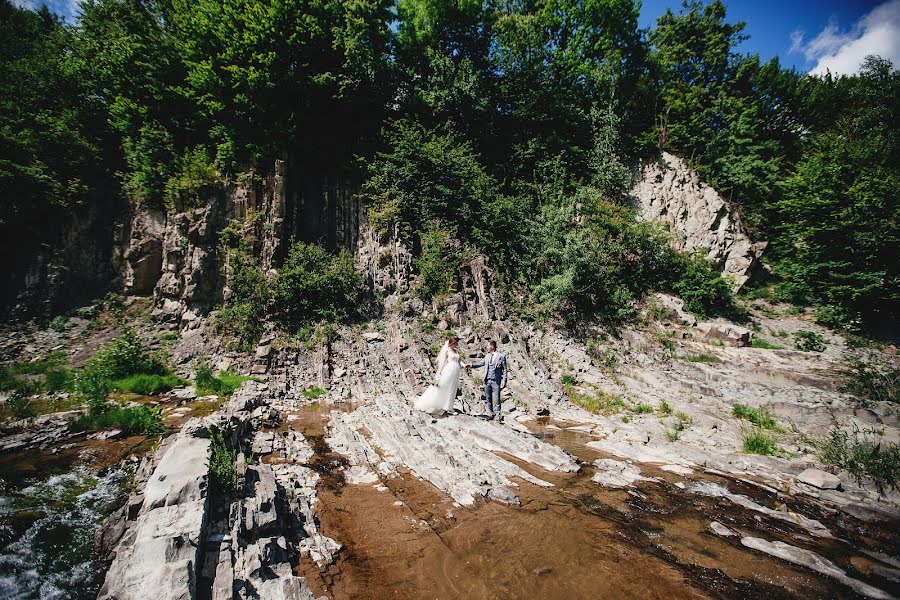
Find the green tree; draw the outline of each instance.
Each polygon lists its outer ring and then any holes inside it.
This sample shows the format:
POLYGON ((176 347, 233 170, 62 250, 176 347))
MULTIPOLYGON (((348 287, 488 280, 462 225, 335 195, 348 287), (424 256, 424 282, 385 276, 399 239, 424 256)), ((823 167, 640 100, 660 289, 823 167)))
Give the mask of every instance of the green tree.
POLYGON ((41 244, 58 245, 59 235, 75 214, 83 214, 97 198, 92 191, 104 185, 103 149, 104 132, 102 112, 91 88, 89 66, 72 53, 77 43, 71 29, 65 26, 44 7, 37 12, 16 7, 7 0, 0 0, 0 253, 4 258, 3 295, 18 288, 27 265, 41 244))

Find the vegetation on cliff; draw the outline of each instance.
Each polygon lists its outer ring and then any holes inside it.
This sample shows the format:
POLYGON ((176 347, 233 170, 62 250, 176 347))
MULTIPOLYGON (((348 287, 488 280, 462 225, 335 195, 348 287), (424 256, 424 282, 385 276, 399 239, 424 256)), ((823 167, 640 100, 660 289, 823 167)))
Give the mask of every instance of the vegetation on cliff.
MULTIPOLYGON (((820 305, 819 318, 831 324, 871 325, 898 319, 898 292, 898 71, 886 61, 870 56, 857 76, 808 76, 736 51, 745 25, 728 21, 724 2, 687 2, 678 14, 667 11, 649 32, 638 28, 638 6, 630 1, 537 0, 530 2, 410 0, 354 0, 347 2, 213 2, 91 0, 82 4, 78 23, 64 26, 46 11, 34 13, 2 0, 0 115, 0 238, 25 257, 36 241, 51 242, 75 207, 92 202, 86 191, 112 172, 133 201, 180 211, 202 201, 204 188, 221 178, 286 157, 313 173, 337 174, 360 185, 372 203, 375 222, 394 222, 425 260, 416 263, 426 276, 426 294, 445 285, 433 268, 463 255, 446 242, 451 237, 490 255, 509 283, 527 290, 534 312, 591 312, 615 321, 631 313, 633 301, 649 289, 673 289, 700 313, 731 310, 726 286, 704 262, 665 250, 661 234, 632 221, 626 199, 630 161, 665 149, 688 158, 706 179, 739 206, 760 237, 773 240, 770 256, 780 298, 820 305)), ((287 308, 276 283, 269 298, 229 303, 248 328, 259 316, 254 303, 295 324, 316 314, 321 307, 287 308)), ((332 313, 335 303, 322 296, 324 311, 332 313)))

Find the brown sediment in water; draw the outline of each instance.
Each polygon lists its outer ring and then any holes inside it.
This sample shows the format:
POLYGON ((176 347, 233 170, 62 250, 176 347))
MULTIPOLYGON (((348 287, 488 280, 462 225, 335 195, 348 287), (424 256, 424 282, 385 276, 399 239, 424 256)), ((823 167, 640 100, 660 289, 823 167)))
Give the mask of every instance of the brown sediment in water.
POLYGON ((149 438, 145 436, 131 436, 119 439, 98 440, 81 437, 67 440, 64 448, 54 452, 49 449, 31 449, 0 453, 0 480, 14 487, 26 484, 31 481, 67 472, 78 466, 83 466, 93 472, 101 472, 119 465, 124 458, 133 455, 141 455, 151 450, 156 445, 156 438, 149 438))
MULTIPOLYGON (((313 593, 336 599, 531 598, 562 599, 587 598, 770 598, 853 597, 849 590, 810 571, 744 548, 738 536, 723 539, 707 531, 710 521, 717 519, 744 535, 757 535, 811 548, 832 559, 841 555, 847 562, 847 550, 834 541, 812 540, 794 525, 757 518, 758 514, 720 498, 701 496, 671 484, 686 479, 649 465, 640 465, 644 475, 661 479, 628 489, 606 489, 590 480, 595 470, 587 463, 579 474, 553 473, 504 455, 531 474, 555 485, 546 489, 520 480, 516 493, 522 502, 520 507, 482 500, 471 507, 459 507, 432 485, 404 471, 394 478, 382 478, 385 492, 370 485, 345 485, 338 472, 345 461, 329 449, 323 439, 330 407, 317 406, 314 410, 299 410, 295 419, 281 426, 302 431, 318 453, 310 465, 321 474, 316 510, 322 533, 344 544, 334 563, 321 571, 307 558, 297 564, 297 574, 306 577, 313 593)), ((534 423, 537 435, 588 462, 609 456, 585 446, 596 437, 580 432, 546 427, 546 423, 534 423)), ((771 502, 759 488, 697 472, 688 479, 713 479, 768 506, 771 502)))

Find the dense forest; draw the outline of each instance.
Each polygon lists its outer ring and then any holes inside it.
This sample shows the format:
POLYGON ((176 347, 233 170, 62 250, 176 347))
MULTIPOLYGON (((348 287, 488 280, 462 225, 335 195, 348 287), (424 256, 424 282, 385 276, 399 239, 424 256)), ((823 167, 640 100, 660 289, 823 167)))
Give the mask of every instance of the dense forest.
POLYGON ((38 247, 55 243, 66 222, 116 193, 135 203, 178 212, 202 202, 202 188, 254 168, 264 171, 281 157, 339 175, 366 196, 373 224, 393 223, 416 251, 425 294, 439 293, 448 283, 448 268, 471 248, 489 254, 508 288, 524 291, 523 315, 591 314, 613 321, 632 315, 635 300, 651 289, 675 291, 699 312, 734 311, 729 286, 706 261, 671 251, 661 230, 635 220, 627 196, 635 162, 664 150, 688 159, 704 178, 738 207, 757 238, 772 241, 766 257, 772 276, 755 292, 817 307, 817 317, 828 325, 876 328, 900 317, 898 269, 900 160, 897 120, 900 74, 892 64, 873 55, 856 76, 810 76, 735 50, 744 37, 744 23, 729 21, 724 2, 686 2, 679 13, 666 12, 649 32, 638 27, 638 4, 625 0, 216 0, 86 0, 76 24, 65 24, 45 9, 31 11, 0 0, 0 249, 10 272, 21 270, 38 247))

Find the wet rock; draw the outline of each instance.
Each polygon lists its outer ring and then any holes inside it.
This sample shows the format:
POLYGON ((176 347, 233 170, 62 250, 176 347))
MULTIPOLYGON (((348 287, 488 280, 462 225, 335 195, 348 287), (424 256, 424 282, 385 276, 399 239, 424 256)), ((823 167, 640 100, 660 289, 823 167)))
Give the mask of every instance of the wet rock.
POLYGON ((831 577, 865 597, 886 600, 894 598, 891 594, 848 576, 835 564, 811 551, 793 546, 780 541, 769 541, 754 537, 743 537, 740 542, 745 546, 776 557, 791 563, 803 566, 821 574, 831 577))
POLYGON ((782 521, 794 524, 802 528, 815 537, 826 538, 833 538, 831 532, 819 521, 789 510, 786 504, 781 504, 781 510, 775 510, 761 505, 745 495, 731 493, 727 488, 716 483, 708 482, 697 482, 691 486, 690 490, 695 493, 713 497, 723 497, 740 506, 782 521))
POLYGON ((731 537, 737 535, 727 527, 717 521, 712 521, 709 525, 709 529, 714 533, 720 536, 725 537, 731 537))
POLYGON ((598 459, 593 462, 593 466, 598 469, 597 473, 592 477, 592 481, 601 485, 614 488, 631 486, 636 481, 648 481, 652 479, 641 476, 639 468, 634 465, 627 463, 610 459, 598 459))
POLYGON ((803 471, 796 477, 797 481, 820 489, 839 489, 841 486, 841 480, 835 475, 818 469, 810 468, 803 471))

